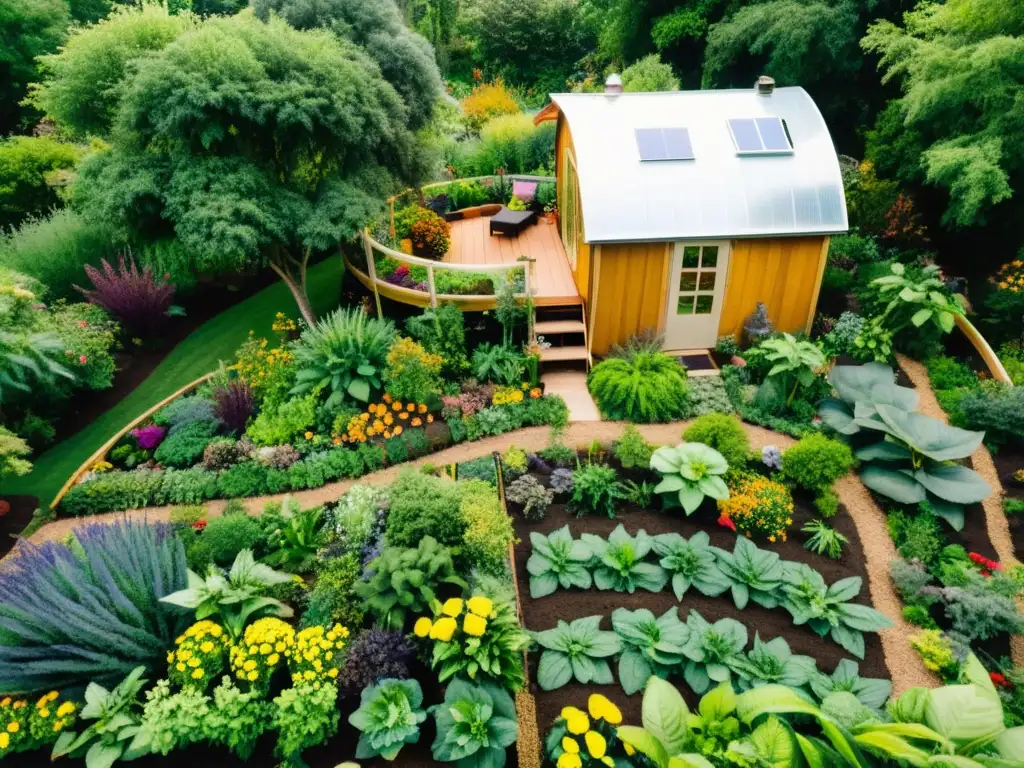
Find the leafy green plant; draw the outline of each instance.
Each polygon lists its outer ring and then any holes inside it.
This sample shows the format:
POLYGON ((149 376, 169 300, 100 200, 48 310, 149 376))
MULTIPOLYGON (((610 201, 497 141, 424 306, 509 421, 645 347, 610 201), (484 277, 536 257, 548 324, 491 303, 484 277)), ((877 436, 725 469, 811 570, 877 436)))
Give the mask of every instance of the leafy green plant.
POLYGON ((211 706, 203 720, 202 727, 204 737, 212 743, 224 747, 243 760, 248 760, 252 754, 260 737, 269 725, 272 717, 272 704, 263 700, 261 691, 255 690, 243 692, 226 675, 213 691, 211 706))
POLYGON ((462 553, 471 566, 487 573, 504 574, 507 568, 509 548, 516 539, 512 518, 504 511, 495 487, 481 480, 462 480, 457 485, 460 495, 459 512, 466 526, 462 553))
POLYGON ((587 377, 588 388, 603 416, 611 420, 622 420, 638 423, 669 422, 685 416, 689 403, 689 390, 685 369, 679 361, 659 351, 639 350, 624 358, 610 357, 593 367, 587 377))
POLYGON ((807 681, 817 699, 822 700, 832 693, 842 691, 852 693, 863 705, 875 710, 880 710, 892 694, 892 683, 888 680, 877 678, 863 678, 858 675, 859 667, 857 663, 843 658, 830 676, 816 670, 807 681))
POLYGON ((514 701, 507 692, 491 684, 475 685, 457 678, 446 688, 444 702, 433 710, 438 732, 432 747, 433 759, 442 762, 455 762, 464 768, 502 768, 506 761, 506 750, 518 739, 518 725, 514 701))
POLYGON ((783 453, 781 470, 784 476, 798 486, 814 492, 820 492, 831 487, 833 483, 852 469, 855 464, 854 458, 849 446, 839 441, 831 439, 819 433, 813 433, 802 438, 783 453))
POLYGON ((749 440, 745 429, 739 419, 728 413, 708 413, 697 418, 683 433, 683 439, 687 442, 705 444, 719 452, 731 467, 739 468, 745 466, 750 450, 749 440))
POLYGON ((835 366, 828 379, 840 397, 823 400, 820 409, 821 419, 853 445, 856 457, 866 464, 861 468, 861 481, 875 492, 904 504, 914 504, 927 501, 935 512, 959 531, 964 523, 964 505, 978 502, 990 495, 991 489, 978 473, 954 461, 969 457, 981 443, 983 433, 959 429, 913 411, 919 401, 916 392, 894 385, 892 370, 883 365, 869 364, 862 366, 835 366))
POLYGON ((482 382, 489 381, 503 385, 515 385, 520 383, 523 379, 525 368, 525 359, 509 345, 494 345, 483 343, 476 347, 472 356, 472 369, 474 377, 482 382))
POLYGON ((778 637, 763 643, 760 639, 756 632, 752 648, 733 669, 739 674, 736 680, 740 691, 768 684, 779 684, 794 688, 799 688, 807 684, 817 672, 815 660, 808 656, 793 654, 784 638, 778 637))
POLYGON ((642 509, 646 509, 650 507, 655 497, 655 483, 643 480, 639 483, 632 480, 626 480, 622 485, 623 499, 628 503, 642 509))
POLYGON ((591 462, 578 467, 573 473, 573 486, 568 506, 579 516, 587 514, 605 514, 610 520, 615 517, 617 502, 623 498, 624 492, 614 469, 606 465, 591 462))
POLYGON ((689 613, 686 623, 688 635, 682 651, 687 660, 683 671, 686 682, 696 693, 703 694, 715 683, 729 682, 742 664, 743 652, 748 640, 746 627, 734 619, 722 618, 712 624, 706 621, 699 612, 694 610, 689 613))
POLYGON ((671 578, 672 587, 677 599, 681 601, 691 586, 706 596, 717 596, 730 589, 730 581, 718 566, 714 550, 709 543, 710 539, 707 533, 699 531, 688 540, 677 533, 662 534, 654 537, 653 548, 656 554, 661 556, 660 565, 671 578))
POLYGON ((273 586, 291 581, 293 577, 262 564, 256 563, 250 550, 244 550, 239 553, 227 574, 213 567, 204 580, 192 571, 188 571, 188 587, 161 598, 161 602, 193 610, 197 621, 214 617, 221 623, 232 638, 237 639, 251 620, 267 616, 288 617, 293 615, 292 609, 267 594, 273 586))
POLYGON ((723 478, 728 468, 728 463, 718 451, 699 443, 685 443, 672 447, 665 446, 657 449, 652 456, 650 466, 663 477, 654 490, 662 495, 667 506, 681 506, 688 515, 692 514, 701 504, 706 496, 720 501, 729 497, 729 490, 723 478))
POLYGON ((581 589, 589 589, 592 584, 592 577, 588 565, 593 558, 593 552, 585 542, 573 539, 568 524, 546 536, 538 532, 530 532, 532 550, 527 563, 527 570, 530 575, 530 597, 535 599, 552 594, 560 586, 564 589, 575 587, 581 589))
POLYGON ((340 716, 336 704, 338 689, 333 682, 321 682, 313 683, 307 681, 286 689, 273 699, 273 728, 279 732, 274 753, 284 760, 285 765, 305 765, 300 756, 303 750, 323 743, 336 733, 340 716))
POLYGON ((446 478, 429 476, 411 470, 402 472, 388 490, 389 508, 386 532, 389 543, 394 546, 405 547, 415 547, 428 535, 444 545, 454 547, 462 546, 467 526, 460 509, 462 500, 458 484, 446 478))
POLYGON ((438 599, 438 591, 446 584, 460 591, 467 587, 466 582, 456 574, 451 552, 432 537, 426 535, 416 548, 386 547, 380 556, 370 563, 374 573, 369 580, 356 585, 354 592, 366 602, 367 609, 376 616, 379 624, 384 628, 403 629, 408 613, 425 613, 432 601, 438 599))
POLYGON ((621 686, 628 696, 643 689, 652 675, 665 678, 685 661, 684 649, 689 637, 687 626, 679 619, 676 608, 672 607, 657 619, 652 612, 646 609, 628 610, 620 607, 613 612, 611 618, 613 630, 622 640, 623 649, 618 662, 618 675, 621 686))
POLYGON ((634 536, 630 536, 621 524, 612 531, 607 540, 590 533, 581 533, 581 540, 590 548, 596 562, 593 572, 594 582, 598 589, 632 593, 639 588, 654 592, 662 591, 668 580, 668 574, 658 565, 644 562, 644 558, 653 550, 654 539, 641 528, 634 536))
POLYGON ((511 482, 506 489, 506 498, 513 503, 519 504, 523 507, 522 514, 526 520, 540 520, 544 518, 547 510, 554 498, 554 491, 544 487, 534 476, 527 474, 511 482))
POLYGON ((258 415, 249 425, 245 433, 258 445, 270 447, 288 443, 315 425, 316 419, 316 396, 312 393, 306 396, 292 398, 272 405, 266 404, 258 415))
POLYGON ((428 715, 422 708, 423 695, 419 683, 415 680, 402 680, 384 679, 362 690, 359 708, 349 716, 349 723, 361 732, 354 756, 358 759, 370 759, 378 756, 390 761, 394 761, 404 745, 419 742, 421 725, 428 715))
POLYGON ((804 545, 806 549, 813 551, 819 555, 823 554, 833 559, 840 559, 843 547, 848 541, 846 537, 827 524, 819 520, 813 520, 801 527, 802 532, 811 534, 804 545))
POLYGON ((791 614, 796 625, 808 624, 820 637, 828 636, 856 657, 864 658, 864 643, 863 632, 876 631, 892 626, 892 622, 883 614, 873 608, 851 602, 859 593, 862 585, 861 577, 846 577, 827 587, 822 575, 804 563, 787 563, 784 567, 783 604, 791 614))
POLYGON ((787 408, 791 406, 800 388, 808 389, 813 385, 818 371, 826 364, 824 354, 817 344, 804 340, 798 340, 789 333, 767 339, 761 343, 760 348, 765 352, 764 359, 773 364, 767 374, 766 382, 779 382, 778 386, 786 394, 785 404, 787 408))
POLYGON ((207 553, 211 561, 219 566, 226 567, 233 563, 240 552, 247 549, 252 550, 259 544, 262 534, 259 522, 246 514, 224 515, 210 519, 197 538, 207 553))
POLYGON ((744 537, 737 537, 733 552, 728 552, 718 548, 713 549, 718 561, 719 566, 729 582, 734 603, 737 609, 743 610, 750 599, 766 608, 775 608, 779 603, 779 591, 784 577, 782 561, 777 553, 761 549, 744 537))
POLYGON ((949 333, 955 325, 955 317, 964 313, 959 303, 948 295, 948 291, 940 276, 940 266, 933 264, 925 265, 920 271, 920 275, 916 280, 907 274, 906 266, 898 261, 889 265, 890 274, 872 280, 870 285, 877 289, 882 300, 888 302, 882 316, 894 333, 898 333, 909 326, 920 328, 927 324, 934 325, 941 333, 949 333))
POLYGON ((268 540, 269 554, 263 559, 267 563, 294 573, 300 573, 310 568, 316 556, 319 541, 318 537, 324 514, 323 507, 315 507, 304 510, 287 496, 282 504, 281 525, 272 532, 268 540))
POLYGON ((161 464, 176 467, 188 467, 197 463, 202 457, 204 451, 216 434, 219 422, 212 420, 204 420, 182 424, 174 433, 167 436, 160 444, 154 453, 154 459, 161 464))
POLYGON ((649 467, 650 459, 655 447, 644 438, 635 425, 629 424, 613 444, 612 453, 624 469, 641 468, 645 469, 649 467))
POLYGON ((392 321, 373 318, 357 307, 337 310, 304 331, 294 349, 295 364, 297 368, 296 384, 291 393, 302 395, 314 390, 325 390, 329 393, 327 403, 330 408, 340 406, 347 397, 366 404, 375 393, 380 391, 387 353, 398 335, 392 321))
POLYGON ((559 620, 555 628, 531 634, 542 650, 537 673, 537 684, 544 690, 552 690, 562 687, 574 679, 581 684, 611 684, 613 680, 608 658, 620 652, 622 647, 620 637, 614 632, 599 630, 601 616, 590 616, 574 620, 570 623, 559 620))

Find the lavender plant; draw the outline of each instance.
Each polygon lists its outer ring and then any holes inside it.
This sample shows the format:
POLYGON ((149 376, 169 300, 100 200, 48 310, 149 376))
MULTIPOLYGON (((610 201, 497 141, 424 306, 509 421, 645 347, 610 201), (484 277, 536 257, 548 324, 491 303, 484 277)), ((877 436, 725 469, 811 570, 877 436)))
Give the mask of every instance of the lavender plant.
POLYGON ((126 522, 110 525, 96 524, 78 528, 70 545, 50 541, 38 547, 26 543, 12 567, 0 573, 0 690, 16 695, 83 685, 89 682, 116 683, 139 665, 150 667, 161 661, 186 619, 159 599, 187 586, 187 568, 183 546, 170 526, 126 522))

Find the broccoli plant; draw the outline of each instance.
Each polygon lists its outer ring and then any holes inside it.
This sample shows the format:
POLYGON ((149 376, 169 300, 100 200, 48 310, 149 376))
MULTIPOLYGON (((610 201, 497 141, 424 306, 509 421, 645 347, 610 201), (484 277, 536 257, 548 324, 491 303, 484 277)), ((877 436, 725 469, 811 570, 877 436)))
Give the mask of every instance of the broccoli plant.
POLYGON ((602 616, 596 615, 573 620, 570 624, 560 620, 554 629, 532 633, 533 638, 543 649, 538 666, 537 677, 538 685, 544 690, 553 690, 561 687, 573 679, 582 684, 611 684, 613 680, 608 658, 620 652, 622 647, 621 639, 615 632, 599 630, 599 626, 602 616))
POLYGON ((643 562, 644 557, 652 550, 654 540, 641 528, 634 537, 630 536, 621 524, 609 535, 607 541, 593 534, 583 533, 580 538, 592 551, 597 561, 597 566, 594 572, 594 581, 598 589, 622 591, 632 594, 637 588, 659 593, 668 581, 667 573, 658 565, 643 562))

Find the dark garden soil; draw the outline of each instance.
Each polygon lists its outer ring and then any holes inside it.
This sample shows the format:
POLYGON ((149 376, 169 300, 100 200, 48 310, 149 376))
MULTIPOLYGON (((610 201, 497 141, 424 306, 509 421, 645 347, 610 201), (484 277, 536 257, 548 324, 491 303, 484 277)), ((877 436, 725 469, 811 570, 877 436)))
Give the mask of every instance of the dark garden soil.
POLYGON ((11 505, 8 512, 0 517, 0 557, 4 556, 13 548, 18 536, 30 521, 37 506, 37 497, 30 495, 11 495, 3 498, 11 505))
MULTIPOLYGON (((715 523, 718 515, 713 503, 707 503, 690 517, 627 507, 612 520, 601 517, 575 518, 562 503, 551 506, 544 521, 528 522, 513 508, 518 544, 515 548, 515 564, 526 627, 534 631, 554 627, 558 619, 567 620, 599 614, 603 617, 601 628, 611 630, 610 614, 617 608, 647 608, 659 616, 675 605, 683 621, 690 610, 697 610, 710 622, 726 617, 737 619, 749 629, 748 650, 757 631, 764 641, 782 635, 795 653, 808 655, 817 660, 819 670, 830 673, 841 659, 850 655, 830 639, 820 637, 807 627, 793 626, 789 613, 782 609, 768 610, 751 602, 745 610, 737 610, 728 593, 711 599, 691 589, 680 604, 669 586, 658 594, 640 591, 632 595, 609 591, 560 591, 536 601, 529 596, 529 575, 525 568, 532 549, 528 539, 532 530, 547 534, 567 524, 575 538, 585 531, 606 537, 621 522, 632 535, 641 528, 651 535, 675 531, 688 538, 701 529, 709 534, 713 545, 732 551, 737 535, 715 523)), ((809 498, 797 496, 790 539, 773 547, 783 559, 808 563, 821 573, 828 584, 849 576, 860 576, 864 582, 858 602, 869 604, 866 563, 854 523, 843 508, 830 523, 850 540, 838 562, 803 549, 804 536, 799 527, 817 516, 809 498)), ((538 724, 542 737, 564 706, 586 707, 586 697, 599 687, 573 683, 552 692, 541 691, 535 681, 539 653, 530 653, 531 692, 537 699, 538 724)), ((879 635, 867 632, 865 660, 858 660, 861 676, 889 678, 879 635)), ((626 723, 640 724, 641 693, 627 698, 618 683, 598 688, 622 709, 626 723)), ((699 698, 679 679, 679 688, 692 708, 699 698)))
MULTIPOLYGON (((1013 476, 1016 471, 1024 468, 1024 451, 1015 446, 1004 446, 996 453, 992 453, 993 460, 1007 499, 1024 500, 1024 483, 1015 481, 1013 476)), ((1024 559, 1024 514, 1008 514, 1007 517, 1015 553, 1018 559, 1024 559)))

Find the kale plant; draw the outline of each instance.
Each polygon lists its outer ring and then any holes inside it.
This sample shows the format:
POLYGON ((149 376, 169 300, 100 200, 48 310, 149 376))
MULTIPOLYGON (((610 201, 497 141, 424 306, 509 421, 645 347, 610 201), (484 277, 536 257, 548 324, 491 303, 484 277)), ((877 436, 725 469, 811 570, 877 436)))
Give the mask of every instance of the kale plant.
POLYGON ((772 608, 779 604, 779 591, 783 577, 783 565, 777 553, 761 549, 744 537, 737 537, 733 552, 728 552, 718 548, 713 548, 721 570, 729 580, 734 603, 737 609, 744 609, 750 599, 766 608, 772 608))
POLYGON ((829 695, 836 692, 847 692, 853 694, 863 705, 875 710, 881 710, 892 693, 892 684, 889 680, 876 678, 863 678, 858 675, 859 667, 857 663, 843 658, 830 676, 816 670, 808 680, 811 690, 819 700, 823 700, 829 695))
POLYGON ((706 621, 696 610, 689 612, 686 623, 688 636, 682 650, 687 660, 683 671, 685 680, 695 693, 702 694, 715 684, 730 681, 734 674, 742 669, 744 649, 748 640, 748 634, 745 626, 732 618, 722 618, 712 624, 706 621))
POLYGON ((795 688, 806 685, 817 673, 815 660, 808 656, 793 654, 784 638, 778 637, 766 642, 760 640, 759 636, 756 632, 753 646, 737 667, 739 689, 743 690, 768 684, 780 684, 795 688))

